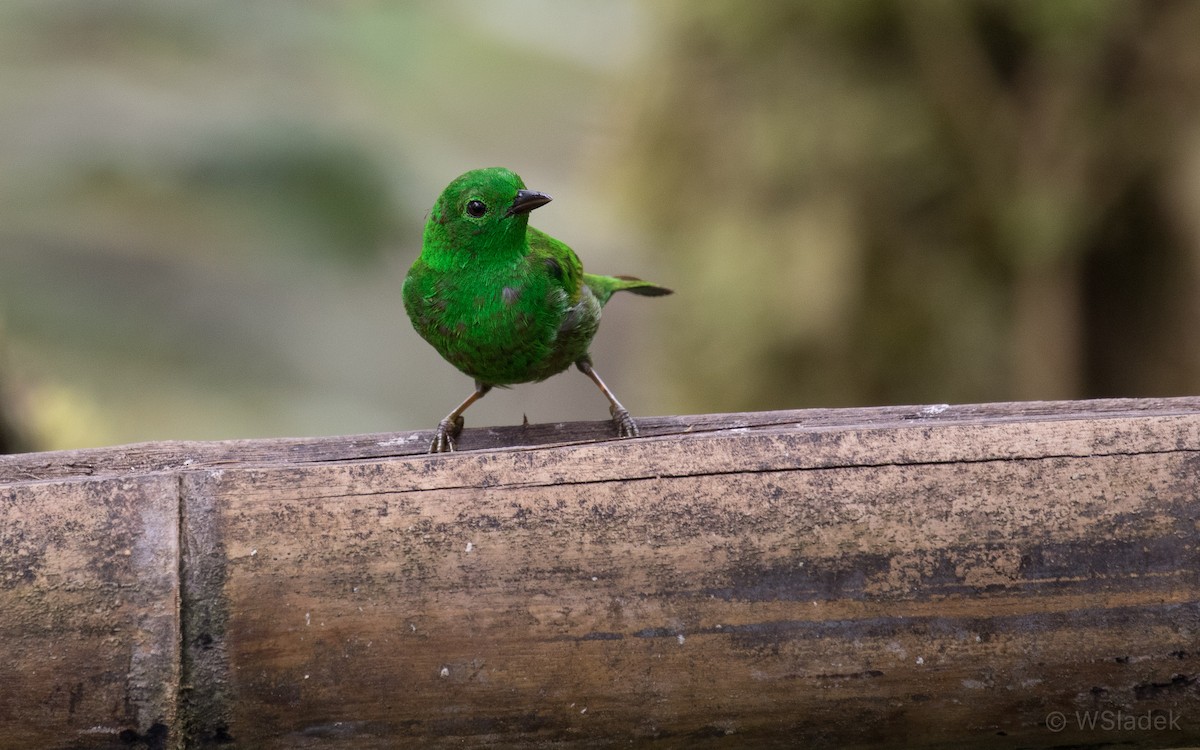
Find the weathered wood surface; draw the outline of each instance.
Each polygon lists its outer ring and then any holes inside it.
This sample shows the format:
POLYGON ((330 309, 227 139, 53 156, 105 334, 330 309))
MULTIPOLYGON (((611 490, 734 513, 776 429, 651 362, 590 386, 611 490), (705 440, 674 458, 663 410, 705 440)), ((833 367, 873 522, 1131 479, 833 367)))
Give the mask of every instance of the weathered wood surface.
POLYGON ((176 720, 180 643, 178 608, 178 481, 168 476, 48 484, 0 485, 0 748, 104 748, 118 746, 125 740, 164 738, 176 720))
POLYGON ((1200 398, 782 412, 643 420, 644 439, 615 442, 603 423, 466 431, 457 455, 422 456, 429 432, 331 439, 160 444, 0 459, 0 747, 388 748, 393 747, 804 747, 1181 747, 1200 743, 1200 398))

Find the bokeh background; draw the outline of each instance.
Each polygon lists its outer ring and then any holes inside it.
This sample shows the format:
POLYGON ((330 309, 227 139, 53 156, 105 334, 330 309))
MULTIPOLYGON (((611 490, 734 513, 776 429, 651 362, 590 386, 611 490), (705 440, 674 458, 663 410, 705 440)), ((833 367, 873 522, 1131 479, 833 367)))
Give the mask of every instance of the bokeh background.
MULTIPOLYGON (((573 245, 591 271, 639 275, 678 289, 672 298, 615 298, 593 351, 597 367, 635 415, 846 405, 1197 394, 1200 381, 1200 2, 1155 0, 772 0, 513 0, 308 3, 166 0, 8 0, 0 6, 0 451, 63 448, 163 439, 205 439, 429 429, 472 388, 415 335, 403 312, 399 285, 419 249, 424 215, 446 182, 471 167, 505 165, 557 200, 534 214, 534 224, 573 245)), ((468 412, 468 425, 607 418, 605 402, 586 378, 570 372, 541 384, 494 392, 468 412)))

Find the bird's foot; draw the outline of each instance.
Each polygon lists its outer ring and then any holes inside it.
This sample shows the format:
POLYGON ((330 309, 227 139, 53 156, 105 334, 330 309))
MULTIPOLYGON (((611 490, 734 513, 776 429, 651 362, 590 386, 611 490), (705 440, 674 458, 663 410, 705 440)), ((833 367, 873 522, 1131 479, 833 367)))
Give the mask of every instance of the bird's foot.
POLYGON ((627 410, 623 408, 611 407, 610 412, 619 437, 622 438, 639 437, 639 430, 636 423, 627 410))
POLYGON ((448 417, 439 423, 429 449, 429 453, 453 452, 456 447, 456 440, 463 429, 464 419, 461 415, 452 420, 448 417))

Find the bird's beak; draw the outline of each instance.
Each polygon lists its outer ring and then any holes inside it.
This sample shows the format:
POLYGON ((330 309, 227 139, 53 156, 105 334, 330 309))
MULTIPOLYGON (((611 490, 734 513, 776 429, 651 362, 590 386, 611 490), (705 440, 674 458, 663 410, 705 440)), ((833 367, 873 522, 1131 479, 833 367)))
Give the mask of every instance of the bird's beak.
POLYGON ((550 202, 552 198, 544 193, 522 189, 518 191, 514 200, 507 212, 505 216, 527 213, 550 202))

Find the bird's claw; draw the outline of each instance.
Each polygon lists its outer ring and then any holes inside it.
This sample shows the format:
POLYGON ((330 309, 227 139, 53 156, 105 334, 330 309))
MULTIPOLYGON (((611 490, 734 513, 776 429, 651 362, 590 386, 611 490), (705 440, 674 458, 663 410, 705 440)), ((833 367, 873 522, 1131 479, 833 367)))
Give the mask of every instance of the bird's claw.
POLYGON ((624 438, 638 437, 640 433, 636 423, 627 410, 623 408, 610 407, 610 412, 619 437, 624 438))
POLYGON ((461 415, 453 419, 447 418, 440 421, 430 446, 429 453, 441 453, 454 451, 456 447, 456 440, 464 427, 464 419, 461 415))

